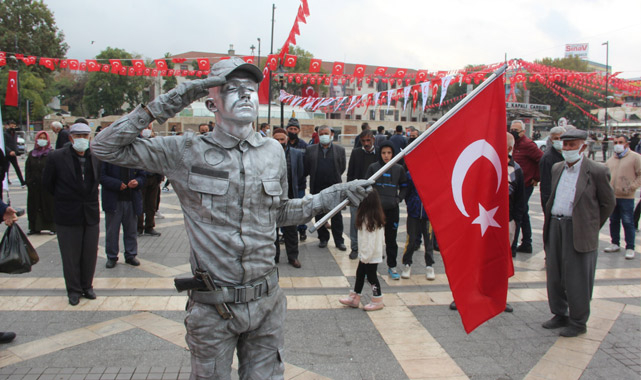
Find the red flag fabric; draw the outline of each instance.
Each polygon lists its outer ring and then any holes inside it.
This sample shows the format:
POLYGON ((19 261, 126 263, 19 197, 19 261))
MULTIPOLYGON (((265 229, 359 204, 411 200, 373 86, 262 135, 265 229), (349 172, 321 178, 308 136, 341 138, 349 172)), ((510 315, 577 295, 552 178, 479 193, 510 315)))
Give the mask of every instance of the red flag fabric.
POLYGON ((79 68, 79 61, 75 59, 68 59, 67 62, 68 62, 68 66, 70 70, 78 70, 79 68))
POLYGON ((53 70, 55 69, 55 65, 53 59, 44 57, 41 57, 40 60, 40 65, 41 65, 51 70, 53 70))
POLYGON ((509 238, 509 220, 505 94, 502 78, 498 77, 460 110, 409 153, 404 158, 437 236, 449 283, 466 332, 469 333, 481 324, 505 310, 509 277, 513 275, 513 270, 509 238))
POLYGON ((270 54, 272 55, 268 55, 267 60, 267 66, 271 72, 277 70, 278 66, 278 55, 274 54, 270 54))
POLYGON ((297 60, 297 56, 295 55, 286 54, 283 63, 284 67, 295 67, 297 60))
POLYGON ((131 60, 133 66, 136 71, 139 70, 143 70, 145 69, 145 65, 144 60, 140 59, 135 59, 131 60))
POLYGON ((159 70, 167 70, 167 64, 165 60, 163 59, 157 59, 159 60, 155 60, 156 68, 159 70))
POLYGON ((308 1, 306 0, 301 0, 302 5, 303 9, 303 14, 304 12, 305 16, 309 16, 310 14, 308 3, 308 1))
POLYGON ((263 70, 263 74, 264 78, 262 82, 260 83, 258 92, 259 98, 259 104, 268 104, 270 99, 269 98, 269 82, 271 78, 270 67, 269 60, 268 62, 263 70))
POLYGON ((208 58, 198 58, 197 61, 199 70, 205 71, 209 72, 210 68, 210 62, 208 58))
POLYGON ((9 106, 18 107, 18 100, 19 96, 18 91, 18 72, 15 70, 9 70, 7 86, 5 98, 5 105, 9 106))
POLYGON ((254 56, 243 56, 242 59, 247 63, 254 64, 254 60, 255 60, 254 56))
POLYGON ((359 78, 363 78, 365 72, 366 66, 367 65, 355 65, 355 69, 353 75, 354 77, 359 78))
POLYGON ((316 73, 320 72, 322 61, 321 59, 311 59, 310 62, 309 72, 312 73, 316 73))
POLYGON ((428 80, 427 78, 428 74, 427 70, 418 70, 418 73, 417 71, 415 82, 418 83, 424 82, 428 80))
POLYGON ((374 74, 376 76, 383 76, 387 70, 387 67, 377 67, 374 74))
POLYGON ((116 74, 120 73, 120 69, 123 67, 121 61, 118 59, 109 59, 109 60, 111 67, 111 72, 115 74, 116 74))
POLYGON ((333 68, 332 71, 332 75, 342 75, 344 70, 344 63, 342 62, 334 62, 333 68))
POLYGON ((407 70, 408 69, 399 69, 401 68, 397 69, 393 76, 395 78, 404 78, 406 74, 407 70))

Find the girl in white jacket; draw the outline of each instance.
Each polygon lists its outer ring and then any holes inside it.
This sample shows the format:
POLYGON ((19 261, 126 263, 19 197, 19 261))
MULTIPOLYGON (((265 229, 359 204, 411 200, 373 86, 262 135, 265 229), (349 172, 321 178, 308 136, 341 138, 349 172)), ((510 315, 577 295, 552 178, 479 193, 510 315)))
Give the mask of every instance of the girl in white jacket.
POLYGON ((359 307, 362 288, 366 277, 372 288, 373 296, 370 303, 364 306, 364 310, 369 311, 378 310, 384 307, 380 284, 377 275, 377 264, 382 262, 384 242, 385 214, 382 207, 378 192, 372 191, 360 204, 357 211, 355 225, 357 230, 359 245, 359 263, 357 269, 354 291, 350 292, 349 296, 339 300, 341 304, 355 308, 359 307))

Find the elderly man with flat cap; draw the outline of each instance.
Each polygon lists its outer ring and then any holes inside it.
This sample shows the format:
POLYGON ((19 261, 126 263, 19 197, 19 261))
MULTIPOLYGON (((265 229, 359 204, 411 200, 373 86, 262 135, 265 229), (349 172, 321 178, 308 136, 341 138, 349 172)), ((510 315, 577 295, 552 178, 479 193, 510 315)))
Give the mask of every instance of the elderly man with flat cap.
POLYGON ((258 68, 238 58, 231 58, 214 64, 207 79, 186 82, 148 104, 139 106, 97 136, 91 149, 103 160, 126 167, 140 167, 145 170, 166 175, 170 180, 181 203, 187 233, 191 244, 190 257, 194 279, 177 279, 177 287, 189 290, 188 314, 185 320, 187 332, 186 338, 192 357, 192 379, 230 379, 233 353, 236 348, 239 361, 238 371, 240 379, 282 379, 284 371, 283 357, 286 299, 278 284, 278 277, 274 262, 276 227, 305 223, 318 213, 326 212, 346 198, 356 205, 371 191, 371 182, 363 180, 333 186, 316 195, 307 195, 300 199, 288 199, 287 168, 283 147, 275 140, 263 137, 251 127, 258 110, 258 85, 264 77, 258 68), (217 115, 214 131, 204 135, 186 134, 150 139, 136 139, 138 133, 154 119, 161 124, 195 100, 208 95, 207 107, 217 115))
POLYGON ((551 193, 545 208, 545 218, 543 235, 546 258, 547 287, 549 306, 554 317, 542 324, 545 329, 561 329, 560 336, 574 337, 587 332, 586 326, 590 313, 590 303, 594 282, 600 229, 610 215, 615 205, 614 192, 610 184, 610 173, 608 168, 585 157, 587 132, 577 129, 571 129, 560 136, 563 143, 562 153, 564 160, 553 165, 551 179, 551 193))
POLYGON ((87 124, 75 123, 69 130, 70 143, 50 153, 43 174, 43 185, 54 197, 54 223, 55 223, 69 303, 73 306, 77 305, 81 296, 91 300, 96 298, 92 284, 96 266, 99 234, 99 194, 98 187, 100 175, 100 165, 90 148, 91 129, 87 124))

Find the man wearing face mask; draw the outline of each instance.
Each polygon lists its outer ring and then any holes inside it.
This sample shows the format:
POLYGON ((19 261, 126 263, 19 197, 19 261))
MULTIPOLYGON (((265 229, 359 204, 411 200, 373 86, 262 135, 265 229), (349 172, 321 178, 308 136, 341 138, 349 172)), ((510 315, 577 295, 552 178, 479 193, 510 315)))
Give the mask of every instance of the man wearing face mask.
POLYGON ((307 143, 299 138, 300 126, 298 119, 294 118, 290 118, 287 124, 286 128, 288 135, 288 144, 292 147, 304 151, 307 147, 307 143))
MULTIPOLYGON (((269 135, 270 130, 269 129, 269 124, 267 123, 261 123, 259 133, 260 131, 261 136, 266 137, 270 136, 269 135)), ((288 136, 286 135, 285 135, 286 137, 288 136)))
POLYGON ((185 323, 191 356, 191 379, 231 379, 231 367, 235 350, 237 350, 239 379, 284 379, 284 325, 286 313, 286 298, 278 283, 278 276, 274 261, 276 228, 308 222, 315 214, 329 211, 347 197, 352 204, 358 204, 371 190, 371 181, 357 181, 332 186, 315 195, 307 195, 300 199, 288 199, 286 152, 276 140, 263 138, 252 128, 258 112, 258 84, 264 79, 261 70, 236 57, 214 63, 207 79, 188 81, 124 116, 98 135, 92 148, 101 159, 119 165, 167 175, 181 204, 190 247, 190 260, 194 277, 175 280, 181 290, 190 290, 185 323), (194 101, 208 95, 207 108, 216 114, 216 126, 212 132, 201 136, 188 131, 184 135, 141 139, 135 138, 154 118, 160 125, 194 101))
POLYGON ((517 245, 519 237, 519 232, 522 231, 522 239, 521 244, 516 249, 517 252, 532 253, 532 234, 529 213, 529 208, 528 203, 535 187, 540 179, 539 168, 539 163, 543 153, 532 140, 525 136, 524 123, 520 120, 513 120, 510 127, 510 133, 515 137, 515 143, 513 153, 513 158, 521 167, 524 173, 525 193, 526 208, 520 223, 517 223, 517 228, 513 243, 513 249, 517 245))
POLYGON ((610 184, 610 173, 608 168, 585 157, 587 132, 576 129, 570 129, 562 135, 564 162, 556 163, 552 168, 552 191, 545 208, 545 219, 543 231, 543 237, 546 260, 547 290, 550 310, 555 316, 541 325, 547 329, 561 329, 560 336, 574 337, 587 332, 586 326, 590 313, 590 303, 594 282, 600 229, 616 206, 614 192, 610 184))
POLYGON ((620 249, 620 226, 623 225, 626 247, 625 259, 634 259, 635 255, 634 197, 637 189, 641 186, 641 155, 631 150, 626 136, 622 135, 617 135, 613 140, 615 145, 613 147, 614 154, 607 160, 606 165, 610 170, 612 176, 611 184, 614 189, 616 200, 616 205, 610 219, 610 229, 611 245, 603 250, 606 252, 618 252, 620 249))
POLYGON ((558 162, 563 161, 563 157, 561 153, 563 145, 561 139, 561 135, 566 131, 564 127, 557 126, 550 129, 546 144, 547 148, 540 161, 539 166, 541 182, 540 183, 540 194, 542 209, 544 211, 551 192, 551 170, 553 165, 558 162))
MULTIPOLYGON (((319 136, 319 144, 310 145, 306 151, 304 159, 305 175, 310 175, 310 190, 311 194, 317 194, 333 185, 341 183, 342 181, 341 177, 346 168, 345 149, 339 145, 332 143, 334 132, 328 125, 321 125, 318 130, 319 136)), ((331 218, 331 226, 332 234, 336 247, 342 251, 346 251, 343 235, 343 221, 341 212, 339 212, 331 218)), ((324 225, 318 228, 319 247, 323 248, 327 247, 330 235, 326 227, 324 225)), ((320 220, 325 214, 317 214, 316 221, 320 220)))
MULTIPOLYGON (((298 187, 301 176, 304 180, 303 152, 297 149, 291 148, 287 143, 288 139, 287 132, 281 128, 275 128, 273 134, 273 138, 281 144, 285 152, 286 164, 287 164, 288 196, 290 199, 299 198, 298 187)), ((281 229, 284 239, 288 262, 291 265, 295 268, 301 268, 301 264, 298 258, 299 254, 297 226, 283 226, 281 229)), ((275 260, 278 264, 280 256, 280 245, 277 240, 275 244, 276 248, 276 253, 275 260)))
POLYGON ((70 144, 49 154, 43 174, 43 187, 54 196, 54 218, 63 267, 63 271, 69 302, 73 306, 77 305, 81 296, 91 300, 97 298, 92 286, 97 258, 100 219, 99 215, 98 188, 100 172, 99 162, 89 147, 91 128, 85 124, 78 123, 71 126, 69 133, 70 144))

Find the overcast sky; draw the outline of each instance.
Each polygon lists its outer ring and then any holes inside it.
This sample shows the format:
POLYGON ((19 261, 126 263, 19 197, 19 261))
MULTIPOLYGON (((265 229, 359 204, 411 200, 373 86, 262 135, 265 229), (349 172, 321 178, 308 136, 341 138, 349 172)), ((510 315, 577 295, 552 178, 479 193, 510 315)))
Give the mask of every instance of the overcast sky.
MULTIPOLYGON (((589 43, 589 60, 606 64, 606 47, 601 44, 609 40, 609 59, 614 71, 624 71, 623 78, 641 77, 641 0, 539 0, 535 1, 461 0, 430 1, 424 0, 309 0, 310 15, 307 24, 302 24, 297 45, 309 51, 317 58, 327 61, 433 70, 459 69, 468 64, 488 64, 502 61, 507 53, 507 58, 521 58, 531 61, 545 57, 562 57, 567 43, 589 43)), ((251 55, 250 45, 258 46, 257 38, 261 39, 261 55, 269 54, 272 3, 276 5, 274 33, 274 51, 281 47, 293 24, 301 0, 233 0, 108 0, 43 0, 54 13, 57 26, 64 31, 66 41, 69 45, 68 58, 84 59, 92 58, 107 46, 122 48, 149 58, 159 58, 166 52, 177 54, 189 51, 226 52, 232 43, 238 55, 251 55)))

